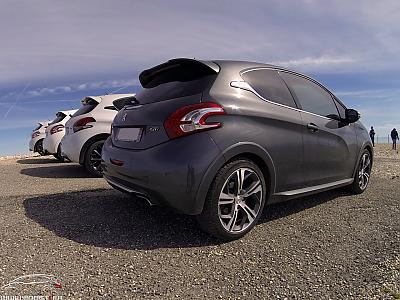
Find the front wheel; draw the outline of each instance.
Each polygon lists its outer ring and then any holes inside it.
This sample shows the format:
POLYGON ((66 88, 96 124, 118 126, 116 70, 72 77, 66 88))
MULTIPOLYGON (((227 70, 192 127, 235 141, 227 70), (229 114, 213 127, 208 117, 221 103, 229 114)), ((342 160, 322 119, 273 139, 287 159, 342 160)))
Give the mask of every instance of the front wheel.
POLYGON ((358 194, 363 193, 366 189, 369 183, 372 168, 371 167, 371 155, 369 151, 368 150, 364 150, 363 154, 362 154, 356 171, 355 174, 353 183, 350 185, 350 189, 353 193, 358 194))
POLYGON ((222 240, 228 241, 241 238, 257 224, 264 206, 266 193, 266 185, 264 177, 258 166, 251 161, 246 159, 239 159, 229 163, 220 169, 213 182, 207 196, 202 213, 197 218, 199 224, 202 229, 212 235, 222 240))
POLYGON ((92 175, 96 177, 102 177, 101 160, 102 149, 104 144, 105 140, 99 140, 101 141, 97 141, 90 145, 86 152, 85 156, 84 165, 87 171, 92 175))

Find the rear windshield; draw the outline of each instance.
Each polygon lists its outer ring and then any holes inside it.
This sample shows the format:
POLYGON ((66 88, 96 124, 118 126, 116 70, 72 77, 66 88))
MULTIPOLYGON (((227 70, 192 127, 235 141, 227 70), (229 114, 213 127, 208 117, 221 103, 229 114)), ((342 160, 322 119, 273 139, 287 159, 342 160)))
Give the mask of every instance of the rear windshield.
POLYGON ((38 124, 38 126, 34 129, 32 130, 35 131, 39 130, 42 126, 42 124, 38 124))
POLYGON ((85 101, 81 107, 80 107, 78 111, 73 114, 73 117, 79 116, 90 112, 98 105, 98 102, 92 99, 88 99, 90 100, 85 101))
POLYGON ((65 114, 61 113, 57 113, 56 116, 56 118, 48 125, 50 125, 60 122, 65 118, 65 114))
POLYGON ((140 104, 145 104, 163 101, 176 98, 199 94, 212 84, 217 76, 215 72, 206 66, 187 64, 181 64, 177 63, 167 65, 163 68, 158 70, 149 76, 150 79, 146 82, 145 88, 135 96, 137 100, 140 104))

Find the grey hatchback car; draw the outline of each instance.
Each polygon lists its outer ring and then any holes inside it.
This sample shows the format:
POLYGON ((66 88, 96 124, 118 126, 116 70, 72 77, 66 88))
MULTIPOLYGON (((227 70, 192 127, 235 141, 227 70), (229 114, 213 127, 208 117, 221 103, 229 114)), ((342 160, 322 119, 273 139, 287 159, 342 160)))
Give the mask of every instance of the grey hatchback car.
POLYGON ((174 59, 142 72, 139 77, 143 90, 134 97, 123 103, 112 125, 112 134, 105 143, 102 154, 104 177, 114 188, 146 200, 153 205, 164 205, 184 214, 195 215, 201 228, 212 235, 224 240, 240 238, 255 226, 265 205, 348 185, 353 193, 362 193, 367 187, 371 173, 373 150, 367 131, 359 121, 359 112, 347 108, 340 100, 318 82, 305 75, 276 66, 258 63, 235 61, 202 61, 191 59, 174 59))

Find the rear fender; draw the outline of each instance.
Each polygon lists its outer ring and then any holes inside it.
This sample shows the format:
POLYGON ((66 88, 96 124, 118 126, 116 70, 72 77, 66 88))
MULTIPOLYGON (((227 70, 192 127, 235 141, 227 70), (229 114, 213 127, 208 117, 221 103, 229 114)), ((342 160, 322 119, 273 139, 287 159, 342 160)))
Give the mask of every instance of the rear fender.
POLYGON ((257 144, 250 142, 239 142, 229 147, 217 157, 207 170, 201 182, 197 193, 196 200, 197 205, 196 212, 201 213, 208 192, 215 177, 220 169, 229 161, 237 157, 242 157, 255 156, 265 164, 266 170, 263 166, 259 166, 263 173, 269 177, 265 179, 268 185, 269 183, 269 191, 268 195, 273 195, 275 191, 276 178, 275 173, 275 168, 271 157, 266 150, 257 144))
POLYGON ((94 136, 87 140, 83 146, 80 153, 79 162, 81 164, 85 163, 84 162, 87 149, 95 142, 101 140, 105 140, 111 135, 109 134, 103 133, 94 136))

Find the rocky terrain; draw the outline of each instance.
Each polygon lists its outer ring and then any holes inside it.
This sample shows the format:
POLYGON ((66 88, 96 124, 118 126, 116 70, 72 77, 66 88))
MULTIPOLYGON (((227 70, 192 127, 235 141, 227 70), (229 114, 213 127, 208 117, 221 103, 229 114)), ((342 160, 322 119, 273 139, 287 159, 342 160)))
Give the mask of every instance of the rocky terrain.
POLYGON ((268 206, 260 222, 250 233, 240 240, 223 244, 200 231, 191 217, 178 215, 160 207, 150 207, 145 203, 112 190, 102 178, 92 178, 78 165, 70 163, 61 164, 51 157, 8 158, 0 160, 0 296, 39 293, 28 287, 12 290, 1 287, 19 276, 33 274, 52 274, 61 281, 62 289, 49 289, 44 293, 64 296, 64 299, 400 299, 400 158, 398 152, 389 150, 387 145, 378 145, 375 149, 375 157, 370 185, 362 195, 353 195, 342 189, 268 206))

